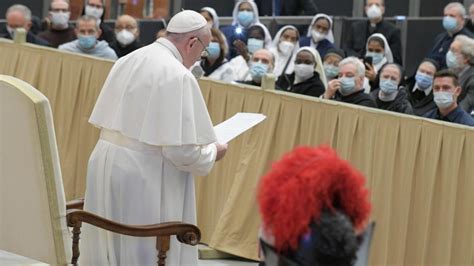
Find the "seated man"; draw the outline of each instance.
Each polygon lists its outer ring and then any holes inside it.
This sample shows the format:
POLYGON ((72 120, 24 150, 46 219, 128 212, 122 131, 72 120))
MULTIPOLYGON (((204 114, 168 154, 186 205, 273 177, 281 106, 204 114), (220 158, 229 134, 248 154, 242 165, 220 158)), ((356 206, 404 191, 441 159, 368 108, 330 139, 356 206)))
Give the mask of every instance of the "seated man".
POLYGON ((327 90, 323 95, 323 99, 334 99, 338 101, 369 107, 376 107, 375 101, 373 99, 370 95, 364 93, 364 86, 363 88, 365 73, 365 68, 361 61, 355 57, 349 57, 342 60, 339 64, 340 71, 339 78, 329 81, 327 90))
POLYGON ((459 84, 457 75, 453 72, 448 70, 443 70, 435 73, 433 83, 434 101, 438 107, 424 115, 424 117, 455 123, 471 126, 474 126, 474 119, 467 113, 458 106, 457 102, 458 98, 461 93, 461 88, 459 84))
POLYGON ((113 49, 109 47, 108 43, 105 41, 97 41, 97 38, 100 36, 101 32, 100 28, 98 26, 95 18, 90 16, 84 15, 77 20, 76 28, 76 32, 78 39, 64 44, 59 46, 59 49, 72 52, 95 56, 113 60, 117 59, 117 56, 113 49))
POLYGON ((402 70, 400 66, 396 64, 393 63, 384 65, 380 71, 379 84, 377 89, 371 92, 371 94, 375 101, 377 108, 384 110, 408 114, 413 114, 413 110, 411 105, 407 98, 406 92, 400 84, 402 79, 402 70))
POLYGON ((75 31, 73 27, 69 25, 70 13, 70 8, 68 2, 65 0, 56 0, 51 3, 48 17, 51 23, 50 27, 51 28, 38 34, 38 37, 42 38, 48 41, 52 47, 57 48, 59 45, 75 40, 76 36, 75 31))
POLYGON ((246 84, 257 86, 261 86, 262 77, 268 73, 272 73, 274 65, 274 59, 273 55, 269 50, 265 49, 260 49, 255 52, 252 55, 249 72, 246 79, 238 81, 236 82, 246 84))
POLYGON ((265 255, 266 265, 279 265, 283 261, 288 265, 354 265, 359 244, 357 238, 364 229, 370 216, 371 205, 369 201, 368 192, 364 185, 365 181, 364 177, 347 162, 339 158, 335 151, 327 147, 299 147, 286 155, 279 161, 273 164, 271 170, 261 179, 258 190, 258 200, 262 221, 262 246, 269 245, 279 254, 279 263, 274 260, 269 262, 270 256, 265 255), (304 211, 297 207, 304 205, 304 211))
POLYGON ((139 35, 138 23, 134 18, 128 15, 123 15, 118 17, 115 23, 115 32, 116 40, 110 43, 110 47, 115 51, 118 57, 124 56, 142 47, 142 44, 138 41, 139 35))
POLYGON ((6 13, 6 20, 7 24, 4 28, 0 30, 0 38, 13 39, 16 28, 23 28, 26 30, 27 34, 26 38, 26 42, 46 46, 50 44, 45 40, 41 39, 29 31, 32 25, 32 20, 31 22, 32 17, 31 10, 27 7, 20 4, 16 4, 10 7, 9 7, 6 13))

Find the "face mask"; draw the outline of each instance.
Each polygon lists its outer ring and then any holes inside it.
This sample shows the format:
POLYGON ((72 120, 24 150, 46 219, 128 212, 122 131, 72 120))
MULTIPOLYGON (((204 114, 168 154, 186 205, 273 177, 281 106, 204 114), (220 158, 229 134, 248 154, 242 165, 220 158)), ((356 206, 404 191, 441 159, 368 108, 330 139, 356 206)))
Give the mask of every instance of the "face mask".
POLYGON ((450 32, 454 31, 457 27, 457 20, 454 18, 449 16, 445 16, 443 19, 443 26, 446 31, 450 32))
POLYGON ((124 46, 126 46, 132 43, 135 39, 135 35, 131 32, 127 30, 124 29, 117 33, 116 34, 116 38, 119 43, 124 46))
POLYGON ((434 97, 434 101, 437 106, 441 109, 445 109, 449 107, 453 104, 454 100, 453 97, 453 93, 449 92, 435 92, 433 93, 434 97))
POLYGON ((249 38, 247 42, 247 47, 249 52, 252 54, 256 51, 263 48, 264 44, 264 41, 262 40, 257 39, 253 38, 249 38))
POLYGON ((372 57, 372 61, 374 65, 376 65, 380 63, 380 61, 381 63, 384 57, 384 54, 382 53, 371 52, 367 52, 366 55, 367 56, 368 56, 372 57))
POLYGON ((314 75, 314 66, 312 63, 311 65, 307 64, 297 64, 294 66, 295 76, 304 81, 310 78, 314 75))
POLYGON ((68 27, 68 23, 70 16, 70 12, 52 12, 50 13, 51 17, 51 22, 52 24, 55 28, 64 29, 68 27))
POLYGON ((208 54, 208 58, 212 60, 214 60, 218 58, 220 56, 221 50, 220 46, 218 42, 210 42, 207 48, 208 54))
POLYGON ((239 24, 245 27, 248 27, 252 23, 254 15, 253 12, 249 11, 239 11, 237 17, 239 24))
POLYGON ((336 66, 331 64, 325 64, 323 65, 325 73, 327 78, 332 79, 336 77, 339 73, 339 67, 336 66))
POLYGON ((79 35, 78 37, 78 41, 80 46, 85 49, 89 49, 93 48, 96 42, 96 37, 93 35, 79 35))
POLYGON ((351 94, 355 88, 355 79, 354 77, 348 78, 350 77, 341 77, 343 78, 339 78, 339 80, 341 83, 340 93, 345 96, 351 94))
POLYGON ((380 79, 379 86, 382 92, 383 92, 386 94, 391 94, 395 93, 398 89, 398 85, 396 81, 389 79, 380 79))
POLYGON ((459 62, 459 61, 455 53, 454 53, 450 50, 449 50, 446 55, 446 64, 448 68, 453 69, 458 69, 464 66, 459 62))
POLYGON ((278 46, 281 53, 286 56, 290 54, 294 50, 295 44, 291 42, 285 41, 281 41, 278 46))
POLYGON ((97 19, 101 19, 102 14, 103 16, 104 9, 102 8, 98 8, 88 5, 86 5, 85 10, 85 14, 96 18, 97 19))
POLYGON ((251 65, 250 69, 250 73, 252 77, 252 79, 256 82, 260 82, 264 74, 265 75, 268 71, 268 65, 258 62, 253 62, 251 65))
POLYGON ((369 19, 373 19, 380 18, 382 17, 382 13, 381 8, 376 5, 372 5, 368 8, 367 12, 367 15, 369 19))
POLYGON ((415 79, 417 84, 419 88, 424 89, 424 90, 429 88, 430 87, 431 87, 433 81, 433 77, 429 75, 419 72, 417 72, 415 76, 415 79))
POLYGON ((320 41, 325 39, 326 38, 326 34, 320 33, 319 31, 313 30, 312 29, 311 34, 312 38, 315 43, 320 42, 320 41))

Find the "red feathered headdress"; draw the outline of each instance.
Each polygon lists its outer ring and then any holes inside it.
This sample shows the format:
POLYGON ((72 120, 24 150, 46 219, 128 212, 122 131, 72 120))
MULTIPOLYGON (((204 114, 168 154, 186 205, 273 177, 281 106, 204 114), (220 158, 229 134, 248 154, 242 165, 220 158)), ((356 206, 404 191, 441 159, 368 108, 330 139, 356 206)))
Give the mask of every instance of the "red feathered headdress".
POLYGON ((368 198, 368 190, 364 187, 365 181, 364 177, 347 162, 339 158, 334 150, 325 146, 316 148, 306 147, 300 147, 287 154, 279 161, 273 164, 271 170, 262 179, 259 186, 258 197, 264 230, 275 237, 275 248, 279 251, 296 250, 301 237, 310 230, 311 221, 318 221, 321 213, 325 209, 333 210, 338 209, 349 217, 357 232, 362 232, 369 218, 371 207, 368 198))

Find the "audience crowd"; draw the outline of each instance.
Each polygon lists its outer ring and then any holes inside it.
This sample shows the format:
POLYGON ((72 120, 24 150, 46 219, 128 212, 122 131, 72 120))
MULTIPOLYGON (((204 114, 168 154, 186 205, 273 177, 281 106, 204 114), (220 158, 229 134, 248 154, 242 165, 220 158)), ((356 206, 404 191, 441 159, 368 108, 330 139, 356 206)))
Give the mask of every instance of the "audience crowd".
MULTIPOLYGON (((234 4, 232 25, 220 26, 217 12, 211 7, 203 7, 200 12, 208 22, 213 37, 200 61, 191 67, 193 74, 227 82, 234 82, 260 86, 264 75, 275 75, 275 88, 279 90, 390 111, 474 126, 474 22, 474 3, 469 7, 469 14, 461 3, 453 2, 444 6, 442 25, 444 30, 437 35, 430 50, 421 52, 427 55, 419 64, 415 73, 405 73, 402 57, 403 51, 400 30, 384 19, 385 7, 384 0, 366 0, 364 11, 368 19, 351 24, 345 41, 337 48, 333 34, 333 23, 331 15, 318 13, 316 5, 286 6, 276 13, 288 15, 315 15, 305 33, 293 25, 284 25, 273 37, 267 27, 259 21, 259 14, 266 14, 259 2, 252 0, 238 0, 234 4)), ((67 0, 52 0, 44 31, 38 32, 30 8, 20 4, 12 5, 6 12, 6 26, 0 30, 0 37, 13 39, 17 28, 25 28, 27 42, 57 48, 61 50, 115 60, 126 55, 143 46, 140 42, 140 33, 137 20, 127 14, 117 18, 114 30, 104 23, 105 6, 101 0, 87 0, 81 17, 76 20, 75 27, 70 21, 70 8, 67 0)), ((161 31, 159 37, 167 33, 161 31)))

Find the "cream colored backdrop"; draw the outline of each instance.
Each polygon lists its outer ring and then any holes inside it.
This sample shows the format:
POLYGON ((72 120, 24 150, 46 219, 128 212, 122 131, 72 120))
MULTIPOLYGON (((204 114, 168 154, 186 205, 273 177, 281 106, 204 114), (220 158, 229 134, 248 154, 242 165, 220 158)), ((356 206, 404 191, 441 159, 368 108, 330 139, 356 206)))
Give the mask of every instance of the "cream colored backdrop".
MULTIPOLYGON (((371 265, 428 265, 474 265, 474 163, 474 130, 469 128, 363 108, 281 93, 263 91, 203 80, 201 86, 214 124, 218 123, 238 112, 261 112, 268 116, 267 120, 231 143, 225 160, 219 162, 209 177, 198 177, 197 187, 198 224, 202 231, 204 242, 217 249, 249 258, 257 259, 257 231, 260 223, 255 195, 259 179, 268 169, 272 162, 297 145, 312 145, 327 144, 335 148, 342 157, 349 160, 366 175, 373 205, 373 218, 377 223, 371 255, 371 265)), ((98 131, 86 122, 112 63, 108 61, 73 55, 37 47, 0 42, 0 74, 9 74, 25 80, 43 92, 51 100, 62 167, 66 195, 70 200, 84 194, 87 159, 98 137, 98 131)), ((307 206, 294 206, 301 209, 307 206)))

